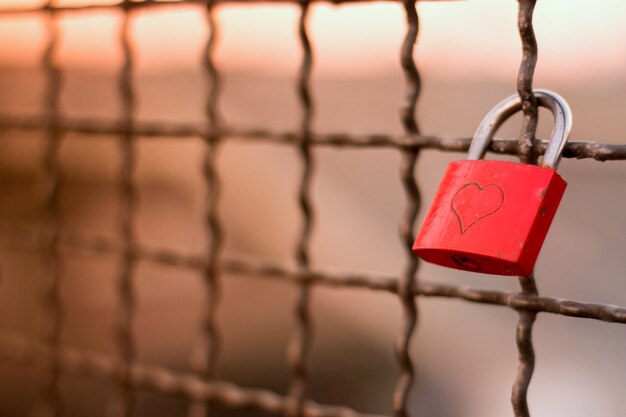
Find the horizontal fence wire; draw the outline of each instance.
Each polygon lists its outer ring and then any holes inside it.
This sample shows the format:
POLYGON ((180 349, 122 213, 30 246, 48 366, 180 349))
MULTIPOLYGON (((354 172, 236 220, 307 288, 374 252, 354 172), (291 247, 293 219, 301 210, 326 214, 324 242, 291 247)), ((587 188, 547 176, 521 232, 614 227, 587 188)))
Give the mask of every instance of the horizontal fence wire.
MULTIPOLYGON (((0 249, 46 253, 49 267, 42 305, 48 314, 47 332, 43 341, 30 340, 16 334, 0 333, 0 360, 47 371, 49 376, 38 399, 44 414, 58 416, 64 414, 58 379, 66 373, 104 378, 115 383, 112 415, 132 416, 135 391, 142 388, 163 394, 180 395, 190 400, 188 416, 209 416, 213 402, 236 409, 252 409, 293 417, 376 417, 343 407, 318 404, 307 399, 313 329, 311 299, 315 287, 359 288, 395 296, 403 308, 402 329, 395 346, 400 374, 395 387, 392 406, 395 417, 409 416, 407 404, 416 375, 410 345, 416 329, 419 297, 435 297, 509 308, 519 314, 516 337, 519 354, 518 372, 512 388, 512 404, 515 417, 530 417, 527 394, 534 367, 532 328, 538 312, 626 325, 626 307, 540 296, 533 277, 519 277, 520 292, 485 290, 426 281, 418 272, 419 262, 410 250, 415 220, 420 206, 420 193, 414 171, 420 150, 430 149, 448 152, 467 152, 472 138, 421 134, 415 115, 420 89, 420 79, 414 55, 419 23, 414 0, 396 0, 403 5, 407 23, 400 61, 406 81, 405 100, 400 113, 404 134, 315 133, 311 128, 314 104, 310 83, 314 50, 306 23, 311 2, 347 3, 371 0, 229 0, 129 1, 65 6, 52 0, 36 6, 0 7, 0 16, 44 14, 49 28, 42 66, 47 75, 46 113, 32 116, 0 114, 0 131, 31 130, 46 132, 46 149, 42 168, 49 186, 44 197, 48 221, 41 226, 0 223, 0 249), (406 267, 400 276, 332 271, 312 266, 309 257, 310 236, 314 228, 314 203, 310 190, 314 172, 316 147, 349 148, 390 148, 401 152, 400 180, 406 193, 406 212, 400 220, 400 237, 406 249, 406 267), (216 5, 231 3, 253 4, 262 2, 299 4, 300 10, 298 33, 302 55, 296 86, 301 111, 300 128, 291 132, 230 126, 218 116, 220 74, 215 65, 214 54, 219 25, 213 12, 216 5), (226 256, 222 251, 224 232, 219 215, 220 177, 215 160, 224 141, 251 141, 291 146, 299 154, 301 167, 297 207, 303 225, 294 246, 295 261, 279 263, 247 256, 226 256), (134 52, 129 28, 135 10, 193 5, 203 8, 209 28, 202 59, 209 84, 205 123, 168 123, 135 121, 134 113, 136 97, 133 79, 134 52), (288 393, 283 396, 267 390, 243 387, 217 379, 220 339, 216 318, 220 297, 220 278, 224 273, 280 280, 297 286, 299 293, 294 309, 294 330, 288 347, 291 378, 288 393), (205 228, 210 247, 204 255, 168 248, 153 248, 139 243, 134 234, 136 189, 133 179, 137 140, 199 138, 205 142, 204 177, 207 195, 205 228), (198 329, 202 345, 191 366, 193 373, 185 373, 138 362, 135 356, 133 324, 136 307, 134 272, 139 261, 196 271, 203 279, 206 294, 205 307, 198 329), (119 120, 73 118, 60 115, 61 71, 55 63, 58 17, 61 13, 115 11, 124 13, 119 42, 124 57, 119 76, 119 93, 123 113, 119 120), (118 138, 122 163, 117 186, 121 207, 121 239, 65 230, 59 223, 57 200, 61 179, 58 157, 59 144, 69 136, 102 140, 104 135, 118 138), (64 254, 111 257, 120 263, 117 280, 119 310, 115 336, 116 355, 106 355, 61 345, 59 336, 64 323, 60 292, 63 272, 61 259, 64 254)), ((490 152, 517 156, 531 164, 545 152, 548 141, 535 139, 537 109, 532 84, 538 49, 531 24, 535 0, 519 0, 518 26, 523 54, 518 76, 518 92, 523 103, 523 123, 519 139, 495 139, 490 145, 490 152)), ((604 161, 626 160, 626 145, 570 140, 564 149, 563 157, 604 161)))
MULTIPOLYGON (((425 296, 458 299, 475 303, 506 306, 512 309, 542 312, 573 317, 592 319, 606 322, 626 324, 626 306, 622 307, 608 304, 583 302, 551 297, 520 294, 516 292, 474 289, 463 286, 435 283, 420 279, 413 292, 415 296, 421 295, 425 296)), ((309 280, 321 286, 339 288, 360 288, 398 295, 398 276, 370 274, 363 272, 346 272, 318 269, 303 271, 291 264, 271 262, 251 256, 237 256, 223 259, 220 264, 221 269, 227 273, 294 282, 309 280)), ((156 264, 191 270, 205 271, 209 266, 206 257, 201 254, 192 254, 185 251, 168 248, 156 248, 136 243, 127 250, 135 259, 156 264)), ((99 255, 116 256, 124 250, 124 242, 111 237, 87 235, 66 230, 59 235, 59 246, 67 254, 92 256, 99 255)), ((0 224, 0 243, 4 250, 41 251, 47 241, 46 232, 32 227, 0 224)))
MULTIPOLYGON (((61 347, 57 354, 57 359, 64 371, 72 375, 98 377, 117 380, 124 378, 133 389, 143 389, 163 394, 176 395, 200 402, 213 401, 234 409, 245 409, 260 410, 279 415, 285 412, 285 397, 268 390, 253 388, 244 388, 228 382, 208 381, 194 374, 172 371, 164 367, 143 364, 135 361, 129 366, 125 363, 115 359, 109 355, 66 347, 61 347)), ((44 359, 50 356, 52 352, 51 348, 45 344, 35 343, 18 335, 0 333, 0 359, 36 369, 49 371, 51 364, 44 359)), ((304 401, 301 414, 305 417, 384 417, 379 415, 359 413, 347 407, 323 405, 310 401, 304 401)))
MULTIPOLYGON (((135 140, 147 139, 200 138, 215 135, 227 140, 259 142, 286 145, 293 145, 298 142, 300 134, 296 132, 283 132, 264 129, 229 127, 212 127, 208 124, 192 123, 135 122, 131 131, 120 122, 114 121, 105 121, 87 118, 76 118, 60 117, 55 121, 44 117, 0 114, 0 129, 31 130, 50 129, 54 128, 69 133, 79 134, 86 140, 104 135, 120 135, 129 132, 135 140)), ((365 134, 335 133, 322 133, 310 132, 309 146, 359 148, 426 149, 463 153, 468 151, 472 137, 447 137, 436 135, 414 134, 385 134, 381 133, 365 134)), ((601 161, 619 161, 626 160, 626 145, 571 140, 566 143, 563 154, 563 158, 590 159, 601 161)), ((488 149, 491 153, 519 156, 519 142, 512 139, 494 138, 488 149)), ((549 142, 545 140, 536 140, 535 145, 537 154, 543 155, 549 142)), ((4 134, 0 139, 7 139, 4 134)))
MULTIPOLYGON (((53 11, 60 12, 81 12, 104 11, 113 11, 123 9, 127 10, 157 8, 188 6, 199 5, 203 6, 225 4, 229 3, 244 4, 279 3, 290 4, 288 3, 298 4, 303 3, 303 0, 173 0, 144 0, 136 2, 124 1, 116 3, 91 3, 80 5, 53 5, 31 6, 22 7, 16 6, 5 7, 0 10, 0 15, 14 15, 53 11)), ((339 4, 372 2, 381 0, 308 0, 311 2, 339 4)), ((389 2, 400 2, 403 0, 382 0, 389 2)), ((445 1, 443 0, 415 0, 418 1, 445 1)))

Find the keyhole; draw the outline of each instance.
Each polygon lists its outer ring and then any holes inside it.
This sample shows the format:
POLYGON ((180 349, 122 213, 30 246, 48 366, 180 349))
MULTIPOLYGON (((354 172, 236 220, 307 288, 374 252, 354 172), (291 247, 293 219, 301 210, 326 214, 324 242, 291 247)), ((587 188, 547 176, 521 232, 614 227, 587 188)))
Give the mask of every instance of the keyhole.
POLYGON ((463 255, 456 254, 451 256, 452 260, 458 265, 463 268, 475 271, 479 271, 480 269, 480 264, 464 255, 463 255))

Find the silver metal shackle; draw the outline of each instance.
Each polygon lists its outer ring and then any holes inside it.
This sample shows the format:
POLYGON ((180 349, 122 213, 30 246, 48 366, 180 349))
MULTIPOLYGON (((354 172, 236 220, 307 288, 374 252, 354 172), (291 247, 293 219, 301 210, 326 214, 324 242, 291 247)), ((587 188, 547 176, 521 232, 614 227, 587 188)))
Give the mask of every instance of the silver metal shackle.
MULTIPOLYGON (((559 163, 572 127, 572 114, 569 105, 560 95, 548 90, 533 90, 539 106, 549 109, 555 118, 555 122, 549 143, 545 151, 542 161, 541 166, 556 169, 559 163)), ((519 95, 515 94, 498 103, 484 118, 478 128, 472 140, 468 153, 467 160, 479 160, 483 158, 498 128, 511 116, 522 109, 522 103, 519 95)))

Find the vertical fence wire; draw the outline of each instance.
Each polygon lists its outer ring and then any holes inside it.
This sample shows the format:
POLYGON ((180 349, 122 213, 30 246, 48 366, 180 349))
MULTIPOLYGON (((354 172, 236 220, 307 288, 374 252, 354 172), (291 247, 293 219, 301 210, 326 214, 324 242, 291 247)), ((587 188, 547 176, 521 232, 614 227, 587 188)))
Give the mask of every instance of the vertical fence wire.
MULTIPOLYGON (((518 93, 522 101, 523 118, 519 142, 519 151, 520 159, 525 163, 537 163, 537 154, 533 145, 538 122, 538 109, 537 102, 533 94, 533 78, 538 56, 538 49, 532 21, 536 0, 518 0, 519 4, 518 13, 518 27, 522 45, 522 59, 519 70, 517 82, 518 93)), ((518 351, 519 361, 516 378, 512 390, 511 400, 515 417, 530 417, 527 396, 535 365, 535 355, 532 340, 532 329, 538 313, 521 309, 518 313, 519 317, 516 329, 516 343, 518 351)), ((534 276, 532 275, 525 277, 518 277, 522 294, 538 296, 538 291, 534 276)))
POLYGON ((134 232, 133 227, 136 208, 136 192, 133 181, 133 177, 136 161, 135 147, 133 141, 132 129, 136 104, 133 82, 133 51, 130 32, 131 22, 131 14, 129 8, 129 2, 125 2, 120 30, 120 44, 123 56, 123 63, 119 76, 119 88, 125 132, 119 138, 121 162, 119 192, 120 206, 120 230, 124 246, 120 259, 120 268, 117 284, 120 305, 117 314, 117 323, 116 328, 118 349, 121 361, 123 365, 116 389, 116 395, 113 405, 112 413, 114 417, 131 417, 134 404, 134 394, 130 379, 131 366, 135 359, 135 343, 133 333, 133 326, 136 304, 136 296, 134 286, 134 280, 135 260, 132 253, 132 247, 134 240, 134 232))
POLYGON ((62 261, 59 249, 60 224, 59 196, 61 184, 61 179, 59 163, 59 153, 62 137, 62 133, 58 127, 60 94, 61 90, 61 72, 55 61, 59 40, 59 31, 57 15, 52 9, 54 1, 50 0, 46 6, 50 9, 44 19, 46 29, 47 45, 42 56, 42 66, 45 72, 47 85, 44 100, 46 116, 51 123, 50 127, 46 130, 42 165, 44 179, 43 199, 45 207, 45 222, 49 230, 48 240, 44 253, 44 285, 46 286, 43 304, 46 312, 48 324, 44 338, 51 348, 50 371, 47 375, 41 395, 40 403, 36 410, 36 414, 42 416, 52 416, 56 417, 62 415, 62 406, 60 390, 61 362, 58 358, 61 340, 60 340, 63 321, 63 306, 61 300, 62 261))
MULTIPOLYGON (((529 417, 530 415, 527 398, 528 389, 533 374, 535 362, 535 355, 532 340, 532 330, 537 314, 536 312, 528 311, 518 311, 519 317, 516 329, 516 342, 518 350, 519 362, 516 378, 512 391, 512 403, 515 417, 529 417)), ((537 287, 533 275, 519 278, 521 289, 523 294, 534 295, 538 295, 537 287)))
POLYGON ((522 163, 535 164, 537 161, 537 153, 534 146, 535 135, 538 123, 538 105, 532 89, 534 71, 537 62, 538 54, 538 48, 536 39, 533 28, 532 18, 536 0, 518 0, 518 27, 519 33, 522 43, 522 59, 519 70, 517 80, 517 90, 522 102, 522 109, 523 115, 521 132, 519 138, 519 154, 522 163))
MULTIPOLYGON (((221 345, 221 338, 216 317, 220 299, 221 289, 219 280, 220 258, 224 237, 218 211, 218 206, 220 194, 220 179, 216 164, 220 143, 220 137, 215 134, 204 137, 205 149, 203 172, 207 193, 205 220, 209 247, 206 267, 204 271, 204 282, 206 294, 206 298, 203 322, 201 327, 202 339, 198 357, 194 366, 196 371, 205 378, 209 380, 218 379, 217 366, 221 345)), ((205 110, 206 120, 210 124, 212 132, 217 132, 220 120, 217 107, 220 88, 220 78, 215 62, 214 54, 219 34, 215 12, 215 7, 209 2, 206 12, 208 28, 208 34, 203 53, 202 61, 208 85, 208 90, 205 110)), ((188 417, 209 416, 210 406, 209 402, 193 402, 189 410, 188 417)))
MULTIPOLYGON (((407 404, 408 396, 414 381, 415 373, 413 362, 410 355, 410 344, 417 322, 418 311, 414 291, 416 283, 416 275, 419 265, 418 258, 412 253, 413 235, 414 226, 420 206, 420 192, 414 175, 419 149, 407 149, 402 151, 402 159, 400 167, 400 175, 407 201, 405 212, 399 228, 400 236, 406 251, 406 265, 399 283, 399 296, 403 313, 401 334, 396 338, 395 349, 400 366, 400 375, 395 388, 393 399, 393 412, 396 417, 404 417, 408 415, 407 404)), ((411 0, 403 0, 407 22, 407 30, 401 50, 401 63, 406 81, 405 101, 400 111, 401 120, 406 132, 410 134, 419 134, 419 128, 415 113, 421 85, 420 76, 413 55, 419 28, 419 22, 415 2, 411 0)))
MULTIPOLYGON (((312 177, 314 168, 314 162, 310 144, 311 128, 314 106, 310 90, 310 80, 313 60, 311 43, 309 39, 307 24, 309 8, 309 0, 305 0, 299 4, 301 9, 298 26, 298 31, 302 52, 302 58, 297 81, 297 90, 302 112, 301 126, 299 146, 299 153, 302 164, 302 172, 299 190, 298 199, 302 221, 301 232, 297 243, 296 256, 298 267, 302 270, 308 270, 310 263, 309 249, 314 217, 311 194, 312 177)), ((309 353, 311 347, 312 331, 312 325, 310 313, 312 283, 304 279, 300 284, 295 309, 295 328, 288 347, 288 359, 292 372, 292 377, 285 405, 286 416, 295 417, 302 415, 302 407, 306 396, 309 353)))

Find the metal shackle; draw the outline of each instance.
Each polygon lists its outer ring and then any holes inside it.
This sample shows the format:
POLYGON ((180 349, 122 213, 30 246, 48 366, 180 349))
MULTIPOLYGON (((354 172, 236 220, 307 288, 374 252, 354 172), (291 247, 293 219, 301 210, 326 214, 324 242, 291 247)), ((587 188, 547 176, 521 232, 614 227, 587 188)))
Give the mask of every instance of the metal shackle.
MULTIPOLYGON (((572 115, 570 107, 561 96, 551 91, 538 89, 533 91, 539 106, 549 109, 555 118, 555 122, 549 143, 545 151, 541 165, 556 170, 572 127, 572 115)), ((511 116, 522 109, 522 103, 519 95, 515 94, 507 98, 495 106, 484 118, 478 128, 472 140, 468 153, 468 160, 479 160, 483 158, 495 133, 502 124, 511 116)))

